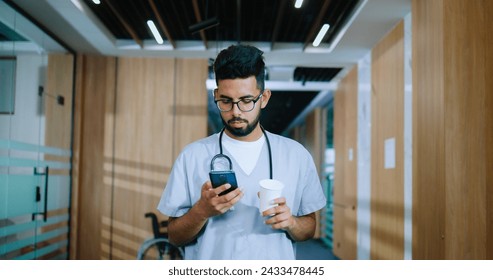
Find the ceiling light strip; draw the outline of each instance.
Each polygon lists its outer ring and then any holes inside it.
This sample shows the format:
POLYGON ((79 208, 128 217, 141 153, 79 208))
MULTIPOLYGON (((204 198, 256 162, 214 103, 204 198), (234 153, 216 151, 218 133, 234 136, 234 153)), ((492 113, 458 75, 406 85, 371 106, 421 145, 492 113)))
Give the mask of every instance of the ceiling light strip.
POLYGON ((295 8, 297 8, 297 9, 301 8, 302 4, 303 4, 303 0, 296 0, 295 4, 295 8))
POLYGON ((164 42, 164 41, 157 28, 152 20, 148 20, 147 23, 155 39, 158 44, 163 44, 164 42))
POLYGON ((315 47, 318 47, 320 44, 322 40, 326 34, 330 27, 330 25, 328 24, 324 24, 320 30, 313 43, 314 48, 315 47))

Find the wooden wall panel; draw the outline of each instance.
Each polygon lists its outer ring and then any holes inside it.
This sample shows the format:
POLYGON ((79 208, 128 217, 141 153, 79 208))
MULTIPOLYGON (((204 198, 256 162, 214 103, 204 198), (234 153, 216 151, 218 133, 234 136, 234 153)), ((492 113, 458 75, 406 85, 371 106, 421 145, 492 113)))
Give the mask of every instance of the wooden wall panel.
POLYGON ((176 107, 174 135, 173 159, 175 159, 186 144, 190 143, 207 135, 207 122, 203 121, 208 119, 207 104, 207 91, 205 82, 208 76, 208 64, 207 60, 201 59, 180 59, 176 61, 176 86, 175 95, 176 107))
POLYGON ((442 238, 445 228, 444 212, 445 208, 445 200, 443 195, 445 191, 445 170, 443 161, 445 150, 444 126, 443 117, 445 109, 443 102, 444 98, 443 37, 443 10, 441 9, 442 1, 413 1, 412 5, 413 43, 413 156, 413 259, 444 259, 445 245, 442 238))
MULTIPOLYGON (((72 139, 72 123, 74 72, 74 55, 70 54, 48 54, 47 78, 43 95, 45 125, 44 134, 44 146, 60 148, 70 152, 71 148, 72 139), (58 104, 57 95, 64 98, 64 104, 58 104)), ((68 215, 69 210, 66 206, 60 207, 59 203, 52 201, 49 207, 50 210, 48 216, 52 217, 60 215, 68 215)), ((69 235, 63 234, 56 238, 48 240, 38 243, 38 249, 59 242, 68 241, 69 235)), ((60 156, 44 154, 44 160, 62 162, 70 165, 71 156, 60 156)), ((70 226, 67 222, 63 222, 40 228, 41 233, 59 228, 61 230, 70 226)), ((50 176, 55 175, 70 176, 70 169, 57 169, 51 168, 49 171, 50 176)), ((67 202, 71 199, 68 195, 64 197, 60 197, 55 188, 55 192, 50 192, 50 197, 54 198, 58 197, 58 202, 67 202)), ((52 258, 61 253, 66 253, 66 248, 62 248, 42 257, 45 258, 52 258)), ((65 189, 69 189, 68 179, 66 185, 55 184, 55 187, 61 187, 58 191, 65 189)))
POLYGON ((79 55, 75 59, 75 68, 74 91, 75 91, 73 103, 74 108, 73 111, 73 128, 72 162, 72 176, 71 180, 72 186, 72 195, 70 199, 71 210, 70 217, 70 233, 69 256, 71 260, 77 259, 78 249, 78 235, 79 213, 80 183, 80 166, 81 146, 82 116, 84 115, 82 111, 83 107, 82 89, 84 85, 83 76, 83 64, 80 62, 83 56, 79 55))
MULTIPOLYGON (((321 175, 323 174, 322 170, 324 167, 324 158, 326 146, 326 130, 323 128, 327 127, 327 108, 317 108, 307 116, 305 120, 305 134, 306 138, 304 143, 301 143, 305 146, 312 156, 321 181, 323 180, 321 175)), ((316 213, 317 222, 317 226, 314 238, 319 238, 326 234, 321 231, 320 223, 321 219, 321 210, 316 213)))
POLYGON ((492 28, 489 16, 493 11, 491 1, 471 1, 465 2, 458 0, 427 1, 415 0, 413 4, 413 49, 414 105, 413 191, 413 259, 484 259, 493 257, 492 230, 493 220, 491 206, 492 201, 491 166, 492 159, 491 148, 492 138, 491 73, 492 66, 491 46, 492 40, 489 32, 492 28))
MULTIPOLYGON (((445 155, 444 162, 446 170, 446 188, 445 199, 446 203, 445 222, 445 259, 486 259, 485 243, 488 237, 486 229, 487 219, 486 196, 488 192, 485 178, 492 170, 486 171, 486 159, 484 155, 486 148, 486 131, 493 129, 493 125, 486 126, 485 117, 487 113, 485 105, 486 95, 493 92, 486 92, 486 80, 492 77, 485 75, 487 61, 485 59, 487 52, 491 52, 491 46, 486 41, 491 35, 486 32, 486 26, 491 24, 490 14, 493 10, 485 11, 483 7, 483 1, 443 1, 443 8, 446 14, 444 18, 444 67, 446 75, 444 81, 445 105, 446 109, 444 117, 445 125, 445 155)), ((493 188, 490 184, 490 193, 493 188)))
MULTIPOLYGON (((485 163, 486 177, 485 181, 487 189, 486 190, 486 224, 486 235, 487 237, 485 251, 486 249, 486 259, 493 260, 493 234, 493 172, 488 172, 493 170, 493 129, 488 129, 493 127, 493 79, 490 78, 493 77, 493 52, 484 48, 485 53, 484 57, 485 61, 485 70, 484 74, 485 80, 485 142, 485 163)), ((487 20, 483 22, 485 34, 493 34, 493 25, 487 20)), ((493 10, 493 1, 483 1, 484 9, 490 15, 493 10)), ((486 46, 493 46, 493 36, 485 36, 484 40, 486 46)))
POLYGON ((345 179, 344 190, 344 198, 343 203, 349 206, 354 213, 354 220, 351 224, 354 222, 354 242, 356 242, 356 220, 357 188, 357 161, 358 163, 357 144, 358 118, 357 106, 358 102, 358 72, 357 67, 354 67, 347 76, 347 84, 344 86, 346 98, 345 117, 345 145, 346 147, 344 156, 346 156, 344 174, 345 179))
POLYGON ((404 104, 404 26, 402 20, 391 32, 376 45, 372 52, 372 137, 371 142, 372 152, 371 167, 371 245, 370 258, 375 259, 404 259, 404 172, 403 148, 404 104), (395 167, 385 168, 385 142, 391 139, 395 139, 395 154, 389 154, 395 161, 395 167))
POLYGON ((71 253, 71 258, 82 259, 135 259, 140 245, 146 239, 152 236, 151 220, 145 217, 145 212, 155 212, 160 220, 167 218, 156 210, 175 157, 174 152, 197 138, 205 137, 207 132, 207 99, 205 85, 208 69, 206 60, 187 60, 160 58, 114 58, 80 55, 77 65, 75 138, 74 145, 74 204, 73 218, 76 234, 72 246, 78 253, 71 253))
POLYGON ((327 109, 317 108, 311 113, 307 116, 305 121, 306 123, 305 137, 306 137, 304 145, 311 154, 314 160, 317 169, 320 175, 322 174, 322 170, 324 163, 324 157, 326 146, 326 135, 325 130, 327 119, 327 109))
POLYGON ((45 92, 45 145, 59 148, 67 150, 71 150, 72 116, 73 82, 74 64, 74 58, 72 54, 50 54, 48 60, 47 78, 45 92), (64 99, 64 105, 57 104, 56 96, 62 96, 64 99))
POLYGON ((156 207, 161 195, 172 165, 173 112, 175 73, 174 59, 157 58, 118 58, 114 134, 114 157, 105 159, 105 164, 112 165, 113 170, 105 170, 105 177, 112 179, 113 201, 112 216, 103 217, 107 227, 111 230, 112 248, 112 259, 124 259, 135 258, 139 246, 144 240, 152 235, 150 219, 144 217, 146 212, 157 212, 156 207))
POLYGON ((334 232, 333 234, 334 254, 343 259, 356 259, 357 253, 356 249, 357 243, 357 211, 356 207, 357 201, 357 107, 357 88, 358 84, 357 67, 354 67, 340 83, 339 87, 334 96, 334 147, 336 156, 335 161, 334 184, 334 232))
POLYGON ((73 176, 72 233, 71 258, 80 259, 109 259, 109 251, 102 250, 110 244, 110 239, 103 236, 103 226, 101 217, 111 216, 111 182, 105 181, 105 161, 111 151, 106 145, 107 139, 106 119, 113 109, 112 103, 115 92, 115 70, 116 62, 115 58, 96 56, 78 56, 77 63, 76 95, 74 136, 74 151, 73 168, 75 176, 73 176))
MULTIPOLYGON (((344 93, 343 86, 348 82, 344 79, 343 79, 334 95, 334 123, 333 127, 334 131, 333 135, 334 135, 333 144, 335 152, 335 156, 334 179, 333 183, 334 187, 333 197, 333 201, 337 203, 344 204, 344 179, 345 161, 347 157, 346 145, 345 120, 346 95, 344 93), (342 191, 335 191, 340 189, 342 191)), ((334 211, 334 220, 336 220, 336 214, 334 211)), ((334 236, 336 230, 334 227, 334 236)))

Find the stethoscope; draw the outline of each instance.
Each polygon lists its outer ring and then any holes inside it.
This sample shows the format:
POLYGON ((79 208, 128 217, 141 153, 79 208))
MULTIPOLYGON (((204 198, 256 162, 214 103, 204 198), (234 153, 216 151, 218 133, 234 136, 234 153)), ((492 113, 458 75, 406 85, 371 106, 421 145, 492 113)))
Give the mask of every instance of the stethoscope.
MULTIPOLYGON (((223 157, 227 159, 229 163, 230 167, 231 170, 232 168, 232 164, 231 160, 227 155, 223 154, 222 139, 222 138, 225 128, 223 128, 220 133, 219 137, 219 141, 220 153, 213 157, 211 161, 211 170, 213 170, 213 165, 215 160, 219 157, 223 157)), ((268 149, 269 159, 270 179, 274 179, 273 178, 272 157, 271 148, 269 140, 267 135, 263 127, 261 125, 260 127, 265 137, 268 149)))

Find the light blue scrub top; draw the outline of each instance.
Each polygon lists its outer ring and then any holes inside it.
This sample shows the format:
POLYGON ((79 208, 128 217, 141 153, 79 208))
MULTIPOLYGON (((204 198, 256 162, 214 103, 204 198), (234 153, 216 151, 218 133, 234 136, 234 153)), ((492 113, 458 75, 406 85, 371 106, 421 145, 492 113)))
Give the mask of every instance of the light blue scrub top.
MULTIPOLYGON (((185 259, 249 259, 266 260, 295 259, 295 244, 283 230, 274 230, 269 226, 264 224, 265 218, 260 215, 258 193, 260 180, 269 178, 269 160, 267 144, 265 141, 256 167, 250 175, 246 175, 225 148, 223 152, 231 158, 239 187, 243 189, 244 195, 234 208, 224 214, 210 218, 196 240, 185 247, 185 259)), ((282 193, 293 215, 300 216, 312 213, 324 207, 327 202, 312 158, 308 151, 299 143, 285 137, 266 132, 271 145, 273 166, 273 178, 282 181, 285 186, 282 193)), ((202 185, 209 179, 210 163, 212 158, 219 153, 219 134, 215 134, 186 146, 178 157, 173 166, 169 179, 157 208, 165 215, 173 217, 179 217, 185 214, 200 198, 202 185)))

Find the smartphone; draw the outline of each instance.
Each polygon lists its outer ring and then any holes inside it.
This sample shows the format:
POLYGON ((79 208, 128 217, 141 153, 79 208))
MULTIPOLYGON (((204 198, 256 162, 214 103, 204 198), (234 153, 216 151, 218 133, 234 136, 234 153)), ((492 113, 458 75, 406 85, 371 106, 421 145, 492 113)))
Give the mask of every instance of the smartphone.
POLYGON ((228 183, 232 186, 230 188, 220 193, 219 196, 225 195, 226 194, 232 191, 238 187, 235 174, 233 170, 229 170, 225 171, 212 171, 209 173, 211 182, 214 189, 226 183, 228 183))

